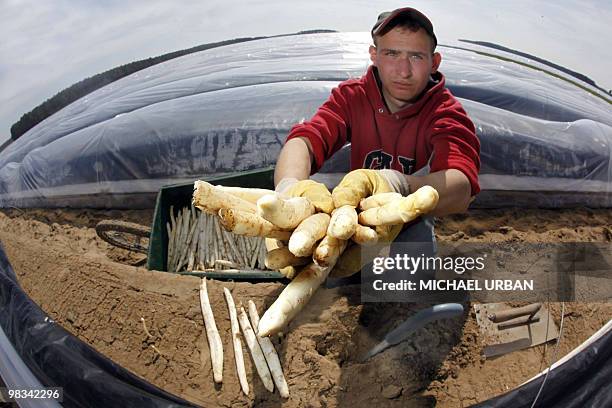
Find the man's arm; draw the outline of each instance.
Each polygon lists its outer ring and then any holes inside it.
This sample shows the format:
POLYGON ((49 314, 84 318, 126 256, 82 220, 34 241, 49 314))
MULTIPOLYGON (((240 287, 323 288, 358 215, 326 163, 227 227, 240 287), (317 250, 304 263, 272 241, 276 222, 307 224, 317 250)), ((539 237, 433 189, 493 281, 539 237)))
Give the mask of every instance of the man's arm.
POLYGON ((307 197, 317 210, 321 212, 330 213, 333 211, 334 207, 331 194, 325 185, 309 179, 313 158, 312 147, 309 140, 306 138, 298 136, 287 141, 281 150, 275 170, 274 181, 276 191, 287 195, 291 197, 307 197))
POLYGON ((435 210, 430 215, 439 216, 465 212, 472 200, 471 193, 471 185, 466 175, 458 169, 448 169, 439 171, 423 176, 406 176, 407 180, 410 185, 410 191, 413 192, 425 185, 429 185, 435 188, 439 194, 439 201, 435 210))
POLYGON ((275 170, 274 179, 275 187, 283 178, 294 178, 298 180, 308 179, 311 171, 311 165, 313 158, 312 147, 310 142, 307 138, 297 137, 287 141, 281 150, 277 162, 275 170))

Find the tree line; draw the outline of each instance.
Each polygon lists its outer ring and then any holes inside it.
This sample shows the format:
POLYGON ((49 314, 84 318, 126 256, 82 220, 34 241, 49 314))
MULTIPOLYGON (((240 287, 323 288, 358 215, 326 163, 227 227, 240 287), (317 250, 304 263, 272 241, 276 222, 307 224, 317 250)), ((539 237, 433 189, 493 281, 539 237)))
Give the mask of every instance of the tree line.
MULTIPOLYGON (((204 44, 178 51, 171 52, 158 56, 132 62, 113 68, 78 82, 59 92, 36 107, 29 112, 24 114, 20 119, 11 126, 11 139, 16 140, 26 132, 56 112, 80 98, 114 81, 156 64, 196 52, 241 42, 257 40, 270 37, 243 37, 212 43, 204 44)), ((334 32, 334 30, 309 30, 291 34, 283 34, 271 37, 279 37, 290 35, 310 34, 334 32)))
POLYGON ((84 79, 59 92, 31 110, 23 115, 18 121, 11 126, 11 139, 15 140, 42 121, 71 103, 88 94, 112 82, 148 67, 188 54, 212 48, 235 43, 259 39, 264 37, 247 37, 213 43, 205 44, 182 50, 168 53, 162 55, 128 63, 84 79))
MULTIPOLYGON (((242 42, 257 40, 270 37, 244 37, 235 39, 200 45, 186 49, 168 53, 162 55, 128 63, 84 79, 59 92, 25 114, 10 127, 11 140, 16 140, 29 130, 48 117, 80 98, 112 82, 143 69, 184 55, 226 45, 242 42)), ((333 32, 333 30, 310 30, 288 35, 309 34, 323 32, 333 32)))

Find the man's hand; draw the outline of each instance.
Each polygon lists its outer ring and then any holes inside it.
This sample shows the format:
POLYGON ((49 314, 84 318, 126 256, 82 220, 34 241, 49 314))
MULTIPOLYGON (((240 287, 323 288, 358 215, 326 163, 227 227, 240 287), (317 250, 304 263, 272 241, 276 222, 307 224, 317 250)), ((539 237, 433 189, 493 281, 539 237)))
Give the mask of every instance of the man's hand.
MULTIPOLYGON (((334 208, 331 194, 325 185, 311 180, 298 180, 295 178, 283 178, 277 185, 275 191, 280 194, 289 197, 305 197, 312 203, 317 211, 330 214, 334 208)), ((292 279, 296 274, 298 266, 287 266, 279 269, 279 272, 288 279, 292 279)), ((268 252, 281 246, 287 246, 287 242, 280 243, 275 240, 270 240, 266 239, 266 246, 268 252)))
POLYGON ((442 170, 422 176, 417 176, 411 175, 406 177, 413 191, 425 185, 433 186, 439 194, 439 201, 437 207, 429 214, 438 217, 450 214, 466 212, 473 198, 471 195, 471 186, 469 181, 465 174, 459 170, 455 169, 442 170))
POLYGON ((381 170, 357 169, 348 173, 334 189, 332 193, 333 202, 336 208, 345 205, 349 205, 357 207, 362 199, 375 194, 391 192, 398 192, 404 196, 409 194, 410 187, 404 175, 398 171, 385 169, 381 170))
MULTIPOLYGON (((372 250, 367 251, 368 256, 362 255, 362 247, 357 244, 352 244, 340 257, 338 261, 330 273, 329 277, 336 278, 343 278, 351 276, 359 271, 367 264, 372 261, 377 252, 372 250)), ((378 245, 384 245, 394 241, 401 231, 404 225, 400 224, 401 225, 388 225, 375 227, 379 238, 378 245)))
POLYGON ((292 178, 285 178, 279 182, 276 188, 276 191, 289 197, 304 197, 310 200, 318 212, 322 212, 330 214, 334 209, 334 205, 332 199, 332 195, 324 184, 316 182, 312 180, 299 180, 292 178))

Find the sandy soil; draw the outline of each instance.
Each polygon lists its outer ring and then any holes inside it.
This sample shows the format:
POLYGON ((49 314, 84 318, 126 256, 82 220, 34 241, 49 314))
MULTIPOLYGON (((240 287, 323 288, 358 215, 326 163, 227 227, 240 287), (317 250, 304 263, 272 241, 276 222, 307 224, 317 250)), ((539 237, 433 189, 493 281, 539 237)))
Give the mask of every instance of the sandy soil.
MULTIPOLYGON (((242 394, 236 377, 229 332, 229 319, 222 292, 224 286, 231 290, 237 303, 253 299, 262 313, 282 289, 282 284, 209 282, 209 294, 224 344, 224 381, 222 387, 215 388, 212 381, 208 348, 198 300, 199 278, 152 271, 130 265, 139 261, 142 256, 112 247, 98 239, 93 228, 100 219, 121 219, 148 225, 153 215, 151 211, 5 210, 0 213, 0 239, 24 289, 50 316, 71 332, 129 370, 172 393, 204 406, 261 406, 308 407, 365 406, 394 407, 419 406, 463 407, 512 389, 545 368, 552 360, 554 346, 540 346, 492 359, 483 359, 479 331, 471 308, 462 318, 431 324, 403 343, 361 364, 359 357, 400 321, 427 305, 401 304, 360 304, 359 288, 354 286, 319 290, 305 310, 293 321, 284 337, 275 339, 292 395, 287 401, 265 390, 247 356, 247 372, 252 391, 248 397, 242 394)), ((558 211, 511 209, 473 212, 444 219, 436 229, 440 241, 531 242, 611 242, 612 211, 583 209, 558 211)), ((580 344, 612 317, 612 303, 566 303, 564 332, 557 359, 580 344)), ((554 303, 551 307, 558 323, 561 307, 554 303)))

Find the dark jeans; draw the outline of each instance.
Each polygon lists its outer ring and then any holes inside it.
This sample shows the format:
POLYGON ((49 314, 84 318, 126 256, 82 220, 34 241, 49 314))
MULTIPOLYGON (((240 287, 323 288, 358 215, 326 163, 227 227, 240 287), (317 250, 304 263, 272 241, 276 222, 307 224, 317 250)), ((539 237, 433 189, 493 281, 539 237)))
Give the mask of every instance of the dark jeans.
MULTIPOLYGON (((436 255, 437 251, 437 245, 434 232, 434 217, 423 217, 402 231, 391 244, 388 257, 402 256, 405 254, 411 257, 431 257, 436 255)), ((371 274, 363 271, 372 271, 371 264, 362 267, 362 271, 349 277, 337 279, 329 278, 326 284, 327 287, 334 287, 362 283, 362 279, 368 280, 376 278, 371 274)), ((412 274, 408 271, 388 271, 398 277, 397 280, 402 279, 413 279, 426 276, 424 271, 417 270, 412 274)))

